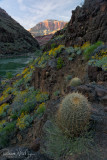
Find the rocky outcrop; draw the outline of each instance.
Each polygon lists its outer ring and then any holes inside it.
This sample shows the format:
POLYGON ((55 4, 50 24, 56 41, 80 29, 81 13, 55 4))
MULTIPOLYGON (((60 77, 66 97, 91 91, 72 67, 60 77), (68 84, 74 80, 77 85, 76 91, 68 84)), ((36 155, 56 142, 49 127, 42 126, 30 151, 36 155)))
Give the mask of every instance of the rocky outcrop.
POLYGON ((47 35, 39 36, 35 37, 38 42, 40 46, 42 46, 46 44, 47 44, 48 41, 52 38, 53 34, 49 34, 47 35))
POLYGON ((38 42, 33 38, 29 32, 25 30, 22 26, 9 16, 4 10, 0 8, 0 56, 8 54, 20 54, 30 52, 36 51, 35 50, 40 47, 39 46, 38 42))
POLYGON ((88 67, 88 76, 91 82, 92 81, 96 81, 94 82, 99 81, 107 81, 107 71, 101 70, 103 69, 99 67, 89 66, 88 67))
POLYGON ((78 6, 73 12, 72 10, 72 16, 67 28, 65 35, 66 35, 65 40, 65 44, 68 45, 82 45, 84 42, 89 41, 92 43, 93 43, 99 40, 106 42, 107 42, 107 6, 107 1, 105 0, 85 0, 84 5, 81 7, 78 6))
POLYGON ((28 31, 34 36, 34 37, 44 35, 51 34, 52 32, 52 34, 56 32, 56 31, 61 29, 64 28, 64 27, 66 23, 66 22, 54 20, 46 20, 44 21, 39 23, 28 31))
POLYGON ((62 44, 63 44, 66 46, 80 46, 86 42, 88 42, 88 41, 93 44, 95 42, 99 40, 105 42, 107 42, 107 5, 107 1, 105 0, 85 0, 84 4, 82 7, 78 6, 75 10, 72 11, 72 15, 71 19, 64 29, 61 30, 56 32, 52 38, 46 45, 43 51, 50 50, 51 46, 51 45, 53 42, 57 44, 57 45, 62 44), (57 37, 63 36, 63 38, 58 39, 57 37), (55 42, 54 40, 55 38, 55 42))

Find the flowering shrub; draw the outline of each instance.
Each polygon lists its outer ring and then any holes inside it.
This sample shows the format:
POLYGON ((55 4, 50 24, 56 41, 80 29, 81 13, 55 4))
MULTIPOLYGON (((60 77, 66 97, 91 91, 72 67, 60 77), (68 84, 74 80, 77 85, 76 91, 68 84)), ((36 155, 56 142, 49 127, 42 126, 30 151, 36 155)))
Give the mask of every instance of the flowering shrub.
POLYGON ((22 78, 14 82, 13 87, 16 88, 17 88, 23 84, 24 84, 24 78, 22 76, 22 78))
POLYGON ((0 123, 0 132, 4 127, 7 122, 6 121, 6 120, 1 120, 0 123))
POLYGON ((5 103, 1 105, 0 108, 0 116, 6 116, 6 112, 9 106, 7 103, 5 103))
POLYGON ((87 48, 91 45, 90 42, 85 42, 81 47, 82 50, 85 50, 87 48))
POLYGON ((47 101, 49 98, 49 96, 47 92, 41 92, 43 93, 39 92, 36 96, 36 101, 40 103, 47 101))
POLYGON ((48 55, 44 55, 43 53, 43 55, 40 59, 38 63, 39 66, 40 64, 40 66, 46 63, 49 58, 49 56, 48 55))
POLYGON ((12 93, 13 89, 12 87, 10 87, 6 88, 3 92, 3 95, 6 95, 12 93))
POLYGON ((102 50, 94 56, 92 56, 92 58, 89 62, 88 64, 94 66, 100 67, 104 70, 107 71, 107 50, 102 50))
POLYGON ((22 107, 24 106, 24 101, 25 99, 28 95, 28 91, 26 90, 24 91, 19 91, 15 98, 14 99, 14 100, 11 106, 12 111, 11 112, 12 115, 15 114, 19 115, 22 107))
POLYGON ((19 129, 22 130, 29 126, 31 123, 33 119, 31 116, 23 113, 21 115, 17 120, 16 127, 17 125, 19 129))
POLYGON ((25 68, 22 72, 22 74, 27 74, 25 73, 29 71, 29 68, 25 68))
POLYGON ((49 52, 49 56, 56 57, 61 51, 64 47, 64 45, 60 45, 56 48, 52 48, 49 52))
POLYGON ((38 107, 38 109, 36 111, 37 114, 43 114, 46 108, 46 107, 45 103, 41 103, 38 107))
POLYGON ((91 55, 94 51, 96 49, 104 43, 100 41, 96 42, 95 44, 91 45, 84 50, 84 56, 86 60, 89 60, 91 55))
POLYGON ((17 74, 16 77, 22 76, 21 75, 21 74, 17 74))

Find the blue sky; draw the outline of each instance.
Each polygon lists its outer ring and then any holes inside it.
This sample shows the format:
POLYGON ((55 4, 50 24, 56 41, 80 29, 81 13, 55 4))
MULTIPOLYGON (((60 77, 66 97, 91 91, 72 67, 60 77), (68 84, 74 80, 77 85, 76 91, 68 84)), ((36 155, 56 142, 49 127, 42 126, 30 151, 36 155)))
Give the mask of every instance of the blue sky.
POLYGON ((6 10, 6 12, 23 26, 24 26, 24 28, 28 29, 34 26, 38 23, 43 21, 47 19, 53 19, 58 20, 69 21, 71 17, 71 12, 76 6, 81 4, 84 1, 82 0, 0 0, 0 7, 6 10))

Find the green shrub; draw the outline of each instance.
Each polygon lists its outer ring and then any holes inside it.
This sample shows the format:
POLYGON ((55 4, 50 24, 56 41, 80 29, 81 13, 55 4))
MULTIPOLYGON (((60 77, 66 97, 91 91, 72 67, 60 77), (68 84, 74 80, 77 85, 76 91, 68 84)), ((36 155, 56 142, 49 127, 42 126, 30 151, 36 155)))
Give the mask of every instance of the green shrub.
POLYGON ((46 108, 46 107, 45 103, 41 103, 38 107, 38 109, 36 111, 37 114, 43 114, 45 112, 46 108))
POLYGON ((0 130, 0 147, 5 147, 9 144, 8 143, 11 138, 11 137, 15 130, 16 121, 13 122, 7 123, 6 123, 5 127, 0 130))
POLYGON ((14 87, 17 88, 24 84, 25 80, 24 82, 24 78, 19 79, 18 81, 14 82, 14 87))
POLYGON ((51 49, 55 48, 56 46, 56 44, 54 43, 51 44, 51 49))
POLYGON ((60 56, 57 60, 57 69, 61 69, 63 67, 64 63, 64 62, 60 56))
POLYGON ((93 139, 91 133, 85 133, 85 135, 80 137, 73 138, 69 138, 65 135, 64 135, 62 131, 55 123, 51 122, 50 121, 50 126, 46 127, 45 127, 44 131, 45 129, 46 136, 45 134, 43 141, 44 139, 45 143, 44 147, 42 147, 42 151, 46 154, 51 158, 55 160, 58 160, 62 158, 60 157, 64 157, 67 156, 72 155, 72 159, 74 155, 78 156, 82 154, 84 154, 86 155, 85 159, 80 159, 83 160, 95 160, 95 156, 96 158, 97 156, 98 160, 102 160, 100 159, 99 158, 99 148, 98 148, 93 139), (89 157, 90 155, 90 159, 89 157))
POLYGON ((86 60, 89 60, 91 55, 95 49, 98 49, 96 48, 103 44, 103 42, 99 41, 94 44, 88 47, 84 50, 84 56, 86 60))
POLYGON ((77 77, 73 78, 70 82, 70 86, 76 87, 77 86, 81 85, 82 84, 81 80, 77 77))
POLYGON ((93 66, 100 67, 105 71, 107 71, 107 57, 104 57, 104 58, 97 60, 96 59, 90 60, 88 64, 93 66))
POLYGON ((80 134, 84 133, 85 130, 86 132, 87 126, 89 123, 90 113, 90 109, 89 104, 87 98, 86 98, 82 95, 78 93, 73 93, 68 95, 62 100, 62 104, 61 102, 60 107, 56 117, 56 120, 58 125, 62 130, 64 133, 68 135, 73 137, 76 136, 80 135, 80 134))
POLYGON ((47 92, 38 92, 36 96, 36 100, 39 104, 40 103, 47 101, 49 98, 49 96, 47 92))
POLYGON ((66 51, 69 55, 75 52, 75 49, 72 47, 68 47, 67 46, 66 51))
POLYGON ((6 75, 7 79, 11 79, 13 76, 11 72, 7 72, 6 75))
POLYGON ((30 125, 33 120, 33 116, 32 118, 30 115, 22 113, 21 115, 17 120, 17 124, 16 124, 19 129, 22 130, 26 128, 30 125))
POLYGON ((72 75, 67 75, 65 78, 65 79, 67 82, 72 79, 72 75))
POLYGON ((104 70, 107 71, 107 50, 100 50, 100 51, 95 54, 95 55, 91 57, 91 59, 88 64, 93 66, 100 67, 104 70))
POLYGON ((58 90, 54 92, 53 95, 55 96, 59 96, 60 95, 60 91, 58 90))

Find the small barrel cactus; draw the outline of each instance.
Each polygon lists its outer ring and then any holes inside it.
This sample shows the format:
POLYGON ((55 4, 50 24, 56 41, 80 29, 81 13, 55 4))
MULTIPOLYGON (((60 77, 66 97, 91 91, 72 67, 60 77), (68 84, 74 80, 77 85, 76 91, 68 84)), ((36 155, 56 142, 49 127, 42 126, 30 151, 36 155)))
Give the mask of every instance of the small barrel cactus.
POLYGON ((77 77, 73 78, 70 82, 70 86, 76 87, 77 86, 81 85, 82 83, 82 81, 77 77))
POLYGON ((58 125, 66 135, 71 136, 71 137, 78 136, 84 133, 87 129, 88 123, 89 125, 90 113, 90 104, 88 102, 87 98, 81 94, 77 93, 73 93, 68 95, 62 100, 62 103, 60 105, 58 112, 57 111, 56 121, 58 125))

